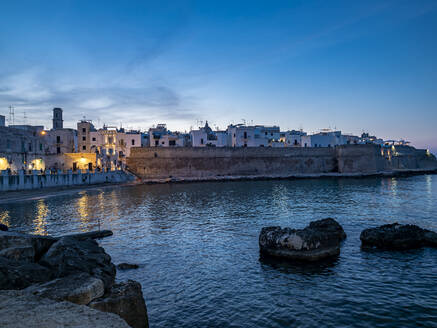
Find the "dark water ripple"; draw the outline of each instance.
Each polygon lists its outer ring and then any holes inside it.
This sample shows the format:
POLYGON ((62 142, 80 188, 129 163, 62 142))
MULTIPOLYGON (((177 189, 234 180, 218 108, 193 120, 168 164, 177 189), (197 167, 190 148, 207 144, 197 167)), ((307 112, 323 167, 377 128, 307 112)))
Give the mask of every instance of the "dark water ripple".
POLYGON ((95 229, 99 227, 113 230, 116 235, 101 242, 116 262, 131 262, 141 264, 139 269, 119 273, 119 279, 133 279, 141 281, 148 308, 151 327, 437 327, 437 249, 422 249, 405 252, 364 252, 360 250, 359 234, 365 228, 393 222, 412 223, 437 231, 437 175, 426 175, 403 178, 332 179, 310 180, 234 182, 139 186, 135 187, 106 189, 35 201, 0 205, 0 221, 8 223, 15 229, 34 233, 59 234, 95 229), (348 236, 337 259, 319 264, 297 265, 260 260, 258 251, 258 235, 261 228, 268 225, 304 227, 310 220, 333 216, 343 225, 348 236))

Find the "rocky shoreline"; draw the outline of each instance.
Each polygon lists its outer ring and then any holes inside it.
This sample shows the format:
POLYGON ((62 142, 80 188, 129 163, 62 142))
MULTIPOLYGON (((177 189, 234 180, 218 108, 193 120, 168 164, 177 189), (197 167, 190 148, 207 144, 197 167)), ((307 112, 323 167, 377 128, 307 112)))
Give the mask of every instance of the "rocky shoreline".
POLYGON ((148 327, 147 308, 143 297, 140 283, 131 280, 115 283, 116 266, 111 262, 111 258, 95 239, 112 235, 111 231, 103 231, 57 237, 24 234, 10 231, 0 231, 0 327, 57 327, 61 326, 78 327, 128 327, 141 328, 148 327), (13 317, 5 313, 14 312, 13 317), (24 311, 27 315, 21 315, 24 311))
POLYGON ((314 173, 302 174, 280 175, 276 174, 262 175, 227 175, 211 177, 176 177, 155 179, 145 178, 141 179, 141 184, 154 184, 177 183, 209 182, 243 181, 279 180, 298 179, 338 178, 357 178, 380 177, 398 177, 428 174, 437 174, 437 169, 405 169, 401 170, 384 171, 375 173, 337 173, 333 172, 329 173, 314 173))

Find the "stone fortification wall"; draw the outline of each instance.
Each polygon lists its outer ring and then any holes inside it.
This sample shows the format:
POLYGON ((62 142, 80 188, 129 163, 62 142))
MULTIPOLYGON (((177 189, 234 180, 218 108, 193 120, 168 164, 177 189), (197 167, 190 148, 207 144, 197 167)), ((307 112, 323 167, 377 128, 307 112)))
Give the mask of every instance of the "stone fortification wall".
POLYGON ((337 172, 337 164, 334 148, 265 148, 261 147, 253 148, 191 148, 133 148, 131 155, 127 160, 128 167, 136 174, 146 180, 173 178, 202 179, 226 177, 288 176, 296 173, 307 174, 337 172))
POLYGON ((336 157, 338 161, 338 173, 355 173, 372 174, 389 170, 390 168, 390 164, 382 154, 381 147, 369 144, 363 145, 344 145, 336 147, 336 157))
POLYGON ((436 169, 437 163, 435 156, 423 149, 417 149, 413 147, 407 146, 395 146, 395 152, 396 156, 392 156, 390 162, 390 166, 394 169, 402 170, 409 169, 429 169, 431 170, 436 169))
POLYGON ((380 146, 374 145, 345 145, 333 148, 269 148, 265 147, 241 148, 202 148, 198 147, 176 148, 132 148, 131 156, 127 160, 127 164, 130 170, 145 181, 153 181, 169 179, 182 180, 201 180, 234 178, 311 176, 318 175, 349 175, 389 173, 399 170, 437 169, 437 161, 425 151, 416 149, 412 147, 402 147, 389 156, 383 152, 380 146))

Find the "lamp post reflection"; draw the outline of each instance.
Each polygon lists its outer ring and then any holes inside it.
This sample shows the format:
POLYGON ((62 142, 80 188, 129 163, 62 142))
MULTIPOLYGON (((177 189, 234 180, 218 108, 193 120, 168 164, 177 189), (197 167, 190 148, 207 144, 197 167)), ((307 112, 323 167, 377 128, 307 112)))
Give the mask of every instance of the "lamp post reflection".
POLYGON ((89 209, 89 197, 86 192, 78 199, 77 204, 77 209, 79 216, 80 224, 80 228, 83 232, 88 231, 88 225, 90 220, 89 209))
POLYGON ((44 199, 40 199, 37 204, 36 218, 35 218, 33 222, 34 228, 34 233, 36 234, 43 235, 47 235, 47 221, 46 219, 49 213, 49 211, 44 199))
POLYGON ((3 225, 9 226, 9 212, 6 210, 2 212, 0 212, 0 224, 5 224, 3 225))

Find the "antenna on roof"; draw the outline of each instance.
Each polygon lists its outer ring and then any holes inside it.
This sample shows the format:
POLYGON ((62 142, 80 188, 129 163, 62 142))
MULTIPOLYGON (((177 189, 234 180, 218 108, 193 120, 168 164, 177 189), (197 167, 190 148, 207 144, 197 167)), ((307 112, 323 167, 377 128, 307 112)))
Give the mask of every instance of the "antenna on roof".
POLYGON ((11 126, 11 122, 13 126, 15 124, 14 121, 15 109, 14 107, 10 105, 9 108, 9 123, 11 126))

